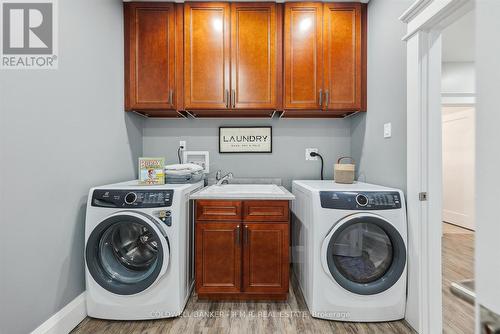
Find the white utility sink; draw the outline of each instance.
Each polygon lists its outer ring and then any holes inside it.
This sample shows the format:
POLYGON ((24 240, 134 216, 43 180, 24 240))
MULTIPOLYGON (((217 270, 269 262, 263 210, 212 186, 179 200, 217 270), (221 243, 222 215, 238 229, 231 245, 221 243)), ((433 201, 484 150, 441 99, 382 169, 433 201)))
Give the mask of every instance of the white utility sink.
POLYGON ((191 196, 191 199, 262 199, 279 200, 286 199, 291 200, 296 197, 283 187, 272 184, 225 184, 223 185, 213 185, 202 189, 191 196))
POLYGON ((209 187, 204 190, 208 193, 226 193, 230 194, 237 193, 255 193, 276 194, 283 194, 283 192, 279 186, 275 185, 263 184, 264 185, 258 184, 227 184, 219 186, 215 185, 209 187))

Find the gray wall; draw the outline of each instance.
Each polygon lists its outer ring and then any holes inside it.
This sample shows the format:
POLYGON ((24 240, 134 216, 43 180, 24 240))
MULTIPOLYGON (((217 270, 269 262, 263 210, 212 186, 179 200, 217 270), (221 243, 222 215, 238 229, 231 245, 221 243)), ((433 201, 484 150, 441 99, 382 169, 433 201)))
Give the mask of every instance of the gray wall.
POLYGON ((358 163, 359 180, 382 185, 406 189, 406 53, 405 44, 401 40, 405 33, 405 26, 397 19, 411 4, 413 0, 373 0, 369 2, 368 11, 368 95, 367 107, 368 112, 353 116, 351 122, 351 142, 352 154, 358 163), (388 122, 392 122, 392 138, 383 139, 383 125, 388 122))
POLYGON ((319 177, 317 162, 305 161, 304 152, 305 147, 318 147, 325 157, 325 174, 328 179, 332 177, 334 160, 341 155, 351 153, 358 163, 359 180, 367 182, 406 189, 406 63, 405 44, 401 40, 405 32, 405 27, 397 18, 411 4, 413 0, 373 0, 369 2, 368 17, 368 112, 356 115, 346 120, 275 120, 271 121, 191 120, 149 120, 145 122, 143 145, 144 155, 166 156, 168 164, 176 162, 176 150, 179 140, 187 140, 188 150, 210 150, 211 170, 223 169, 231 171, 240 177, 257 176, 281 177, 287 187, 293 179, 314 179, 319 177), (274 143, 274 152, 270 155, 222 155, 218 153, 218 125, 273 125, 274 143), (392 138, 383 139, 383 123, 392 122, 392 138))
POLYGON ((134 178, 136 174, 136 160, 138 156, 166 156, 169 163, 176 162, 176 150, 179 140, 187 140, 188 150, 210 150, 212 172, 220 168, 234 172, 236 177, 280 177, 288 187, 292 179, 319 179, 319 161, 305 161, 304 149, 316 146, 325 157, 325 176, 332 178, 332 166, 337 156, 353 153, 361 163, 360 170, 366 181, 405 188, 405 122, 404 53, 401 39, 403 28, 397 18, 411 1, 371 0, 369 13, 368 113, 345 120, 144 120, 136 115, 123 113, 123 26, 120 0, 76 0, 59 2, 59 28, 60 58, 59 69, 55 71, 3 71, 0 76, 0 216, 4 230, 0 235, 0 333, 25 333, 34 329, 84 290, 83 250, 84 214, 87 191, 91 186, 134 178), (222 125, 273 125, 273 154, 218 154, 218 127, 222 125), (393 138, 386 140, 382 139, 382 123, 393 122, 393 138))
POLYGON ((0 237, 0 333, 13 334, 30 332, 84 291, 84 265, 83 261, 85 204, 88 190, 91 186, 134 178, 136 171, 135 163, 142 150, 142 117, 123 113, 123 49, 122 2, 118 0, 74 0, 59 2, 59 27, 60 57, 59 69, 52 71, 1 71, 0 76, 0 210, 2 230, 0 237))
POLYGON ((194 120, 153 120, 145 121, 143 136, 143 153, 147 156, 166 156, 166 163, 177 163, 177 148, 180 140, 187 140, 187 150, 208 150, 210 154, 210 166, 212 175, 219 169, 233 172, 236 177, 274 177, 281 178, 285 186, 290 187, 292 179, 319 179, 320 161, 305 161, 305 148, 318 148, 325 159, 325 178, 333 179, 333 163, 338 156, 350 154, 350 121, 341 119, 331 120, 209 120, 198 119, 194 120), (224 125, 273 125, 273 154, 218 154, 218 127, 224 125))

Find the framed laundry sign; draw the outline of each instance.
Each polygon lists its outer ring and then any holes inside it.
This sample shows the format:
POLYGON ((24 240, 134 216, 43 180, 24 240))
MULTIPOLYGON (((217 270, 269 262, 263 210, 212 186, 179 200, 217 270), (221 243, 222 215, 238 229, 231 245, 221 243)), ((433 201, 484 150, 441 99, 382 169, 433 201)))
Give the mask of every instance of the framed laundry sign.
POLYGON ((219 127, 219 153, 272 153, 272 126, 249 126, 247 127, 219 127))

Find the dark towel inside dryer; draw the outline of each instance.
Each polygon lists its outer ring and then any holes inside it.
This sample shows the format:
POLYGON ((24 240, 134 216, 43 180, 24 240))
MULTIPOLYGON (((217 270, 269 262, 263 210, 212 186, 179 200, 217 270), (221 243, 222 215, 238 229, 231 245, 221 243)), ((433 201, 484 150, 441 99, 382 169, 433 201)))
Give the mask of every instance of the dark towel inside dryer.
POLYGON ((339 264, 336 266, 343 268, 343 274, 350 280, 357 282, 362 282, 360 281, 369 282, 373 274, 376 270, 375 264, 371 261, 369 256, 367 252, 363 251, 361 256, 354 257, 342 256, 336 256, 335 260, 339 264))

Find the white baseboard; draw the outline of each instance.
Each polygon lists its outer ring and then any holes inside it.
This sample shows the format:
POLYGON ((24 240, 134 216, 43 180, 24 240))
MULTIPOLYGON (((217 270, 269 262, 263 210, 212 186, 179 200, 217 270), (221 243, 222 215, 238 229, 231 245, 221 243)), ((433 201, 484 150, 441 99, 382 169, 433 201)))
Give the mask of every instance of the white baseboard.
POLYGON ((31 334, 67 334, 81 322, 87 316, 85 292, 83 292, 59 311, 34 330, 31 334))

